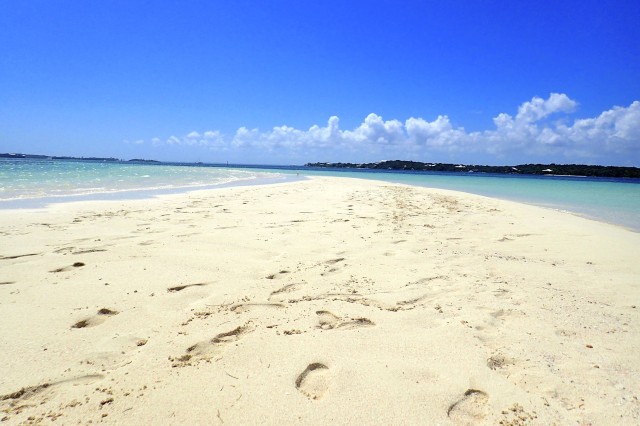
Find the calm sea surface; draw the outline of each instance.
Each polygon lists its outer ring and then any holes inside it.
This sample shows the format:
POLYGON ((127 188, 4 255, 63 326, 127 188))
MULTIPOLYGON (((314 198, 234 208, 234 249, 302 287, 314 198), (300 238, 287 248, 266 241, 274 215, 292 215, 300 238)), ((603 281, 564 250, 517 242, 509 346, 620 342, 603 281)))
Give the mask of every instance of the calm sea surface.
POLYGON ((49 203, 81 199, 116 198, 139 198, 159 193, 180 192, 193 189, 290 181, 313 175, 350 177, 379 180, 428 187, 456 190, 564 210, 599 220, 617 224, 640 232, 640 180, 568 177, 481 174, 473 173, 396 172, 306 168, 291 166, 237 166, 227 167, 204 165, 152 164, 145 163, 54 160, 0 159, 0 208, 32 207, 49 203))
POLYGON ((0 208, 13 207, 31 207, 40 204, 88 199, 136 198, 163 193, 183 192, 190 189, 199 189, 256 183, 271 183, 291 179, 291 175, 275 174, 271 171, 262 171, 255 169, 238 169, 125 162, 111 162, 63 160, 0 159, 0 208))

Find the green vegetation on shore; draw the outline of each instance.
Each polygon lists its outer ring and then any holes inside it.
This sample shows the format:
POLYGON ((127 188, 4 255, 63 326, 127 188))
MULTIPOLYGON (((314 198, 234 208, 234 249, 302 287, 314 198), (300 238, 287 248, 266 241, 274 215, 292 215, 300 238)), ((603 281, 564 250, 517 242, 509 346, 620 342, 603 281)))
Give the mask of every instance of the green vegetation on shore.
POLYGON ((392 160, 373 163, 327 163, 323 162, 307 163, 306 167, 370 169, 379 170, 424 171, 449 172, 466 172, 508 174, 556 175, 626 178, 640 178, 640 168, 634 167, 628 167, 572 164, 525 164, 510 166, 469 165, 440 163, 428 163, 398 160, 392 160))
MULTIPOLYGON (((372 163, 335 163, 323 162, 307 163, 304 167, 351 169, 414 171, 455 172, 509 174, 546 175, 559 175, 587 177, 636 178, 640 178, 640 168, 633 167, 569 164, 524 164, 511 166, 507 165, 501 166, 455 164, 445 163, 426 163, 413 161, 395 160, 390 160, 372 163)), ((114 162, 125 161, 114 158, 88 157, 54 156, 31 154, 9 153, 0 153, 0 158, 27 159, 74 160, 108 162, 114 162)), ((144 159, 132 159, 128 162, 155 163, 162 164, 160 161, 144 159)))

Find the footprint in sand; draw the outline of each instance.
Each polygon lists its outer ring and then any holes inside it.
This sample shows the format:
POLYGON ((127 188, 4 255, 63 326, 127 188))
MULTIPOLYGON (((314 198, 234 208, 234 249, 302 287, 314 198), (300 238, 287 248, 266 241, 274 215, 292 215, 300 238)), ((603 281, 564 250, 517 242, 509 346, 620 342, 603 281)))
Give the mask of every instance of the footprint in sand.
POLYGON ((55 269, 50 271, 50 272, 55 273, 64 272, 74 269, 72 268, 77 268, 85 266, 86 265, 82 262, 76 262, 72 264, 72 265, 55 269))
POLYGON ((296 388, 303 394, 309 398, 315 400, 322 398, 328 388, 330 375, 328 367, 321 363, 313 363, 308 365, 304 371, 298 376, 295 382, 296 388))
POLYGON ((101 252, 105 252, 108 250, 101 248, 88 248, 90 249, 86 249, 72 252, 73 255, 78 255, 92 253, 101 252))
POLYGON ((103 308, 98 311, 96 315, 82 320, 77 322, 70 327, 73 328, 86 328, 95 326, 100 324, 106 320, 107 318, 118 314, 119 312, 107 308, 103 308))
POLYGON ((283 287, 272 292, 271 293, 268 298, 269 301, 286 302, 287 300, 286 294, 291 293, 299 289, 299 284, 288 284, 283 287))
POLYGON ((343 330, 353 329, 363 327, 367 327, 374 326, 376 323, 366 318, 360 317, 354 319, 345 321, 339 324, 336 328, 343 330))
POLYGON ((272 280, 277 278, 282 275, 288 274, 291 272, 287 270, 282 270, 277 273, 271 274, 265 277, 267 279, 268 279, 272 280))
POLYGON ((4 395, 0 395, 0 401, 13 400, 20 400, 27 399, 40 393, 53 385, 50 383, 45 383, 40 385, 34 386, 24 387, 17 391, 4 395))
POLYGON ((485 419, 487 412, 488 395, 484 391, 473 389, 468 389, 461 398, 451 405, 447 412, 448 417, 457 425, 474 425, 485 419))
POLYGON ((371 326, 375 326, 374 322, 366 318, 360 318, 343 320, 341 318, 329 311, 322 310, 315 313, 318 315, 318 321, 319 323, 317 327, 324 330, 337 329, 342 329, 344 330, 357 328, 371 326))
MULTIPOLYGON (((50 398, 52 393, 65 385, 78 386, 85 386, 86 391, 91 387, 95 387, 94 383, 99 380, 103 380, 104 376, 100 374, 95 374, 66 379, 55 382, 48 382, 33 386, 28 386, 7 394, 0 395, 0 411, 3 417, 0 421, 4 424, 5 422, 9 424, 33 424, 40 423, 40 420, 44 420, 44 412, 41 417, 30 416, 25 420, 19 421, 18 417, 12 418, 13 415, 18 416, 22 414, 23 418, 27 416, 22 413, 26 410, 38 410, 38 407, 47 402, 50 398)), ((57 417, 49 415, 46 417, 50 417, 53 422, 57 417)), ((62 389, 59 394, 64 394, 66 390, 62 389)))
POLYGON ((337 265, 340 263, 345 261, 345 258, 341 257, 342 258, 337 258, 329 260, 323 262, 325 266, 325 271, 319 274, 322 276, 324 276, 330 273, 336 272, 340 270, 340 269, 344 267, 344 263, 340 265, 337 265), (335 266, 328 268, 327 270, 326 268, 333 265, 335 266))
POLYGON ((281 309, 287 307, 280 303, 244 303, 242 304, 233 305, 230 309, 230 311, 237 313, 237 314, 256 310, 261 309, 281 309))
MULTIPOLYGON (((21 400, 20 401, 29 399, 50 389, 61 385, 68 384, 78 385, 83 384, 90 384, 98 380, 104 379, 104 375, 98 374, 81 376, 50 383, 46 383, 34 386, 24 387, 17 391, 4 395, 0 395, 0 401, 11 401, 12 407, 16 405, 15 401, 21 400)), ((24 408, 24 406, 18 406, 17 409, 24 408)))
POLYGON ((227 332, 220 333, 211 339, 197 343, 187 348, 185 355, 178 357, 168 357, 172 363, 172 367, 180 367, 189 365, 193 365, 193 361, 204 360, 209 360, 224 346, 228 343, 234 342, 238 340, 243 336, 253 331, 254 328, 250 322, 242 326, 239 326, 234 329, 227 332))
POLYGON ((205 286, 208 284, 206 283, 194 283, 196 284, 192 284, 177 286, 167 288, 167 292, 172 293, 178 292, 190 287, 196 287, 205 286))
POLYGON ((0 256, 0 260, 5 260, 16 259, 24 257, 36 256, 42 254, 40 253, 30 253, 28 254, 13 255, 7 256, 0 256))
POLYGON ((334 314, 328 311, 317 311, 318 319, 319 322, 318 327, 324 330, 334 329, 340 322, 340 318, 334 314))
POLYGON ((83 354, 79 364, 89 365, 93 368, 103 371, 108 371, 115 370, 131 363, 131 357, 134 352, 140 352, 140 348, 148 343, 148 339, 136 335, 130 334, 121 335, 118 333, 111 335, 106 336, 101 339, 94 341, 93 350, 83 354))

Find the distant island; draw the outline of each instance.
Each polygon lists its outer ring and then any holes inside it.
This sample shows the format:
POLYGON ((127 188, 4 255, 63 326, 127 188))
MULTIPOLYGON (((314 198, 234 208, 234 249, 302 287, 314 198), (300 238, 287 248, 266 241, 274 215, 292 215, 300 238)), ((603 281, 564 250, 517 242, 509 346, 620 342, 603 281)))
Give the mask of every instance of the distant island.
MULTIPOLYGON (((523 164, 511 166, 507 165, 501 166, 455 164, 447 163, 426 163, 413 161, 395 160, 389 160, 372 163, 339 163, 322 162, 308 163, 303 166, 295 166, 301 168, 306 167, 344 169, 359 169, 405 171, 421 171, 444 172, 510 174, 560 176, 593 177, 628 178, 640 179, 640 168, 636 167, 609 166, 570 164, 523 164)), ((205 163, 175 163, 146 159, 137 159, 123 160, 111 157, 89 157, 53 156, 34 154, 10 153, 0 153, 0 158, 23 159, 66 160, 105 162, 132 162, 154 164, 201 165, 205 163)), ((234 164, 233 167, 264 167, 248 165, 234 164)), ((224 167, 230 164, 211 164, 208 166, 224 167)), ((283 166, 265 166, 276 169, 283 166)))
POLYGON ((53 156, 34 154, 8 153, 0 153, 0 158, 27 159, 35 159, 68 160, 78 160, 91 161, 114 162, 118 162, 122 160, 110 157, 109 158, 97 157, 84 157, 62 156, 53 156))
POLYGON ((121 162, 125 161, 132 162, 157 163, 162 163, 156 160, 142 159, 137 159, 123 160, 111 157, 85 157, 63 156, 52 156, 37 154, 8 153, 0 153, 0 158, 25 159, 32 159, 55 160, 77 160, 86 161, 109 162, 121 162))
POLYGON ((523 164, 511 166, 466 165, 462 164, 436 163, 427 163, 412 161, 391 160, 372 163, 329 163, 325 162, 307 163, 306 167, 353 169, 391 170, 410 171, 456 172, 509 174, 550 175, 626 178, 640 178, 640 168, 634 167, 627 167, 569 164, 523 164))

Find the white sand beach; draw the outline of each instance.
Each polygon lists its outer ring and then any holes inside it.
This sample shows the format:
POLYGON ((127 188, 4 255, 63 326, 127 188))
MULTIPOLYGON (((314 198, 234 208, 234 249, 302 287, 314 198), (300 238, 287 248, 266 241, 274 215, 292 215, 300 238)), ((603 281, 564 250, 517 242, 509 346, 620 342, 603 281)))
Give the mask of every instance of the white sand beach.
POLYGON ((627 425, 640 424, 640 234, 622 228, 547 209, 456 192, 353 179, 319 177, 295 183, 202 191, 145 200, 89 201, 53 205, 42 210, 0 210, 0 418, 3 424, 39 423, 84 424, 377 424, 627 425))

